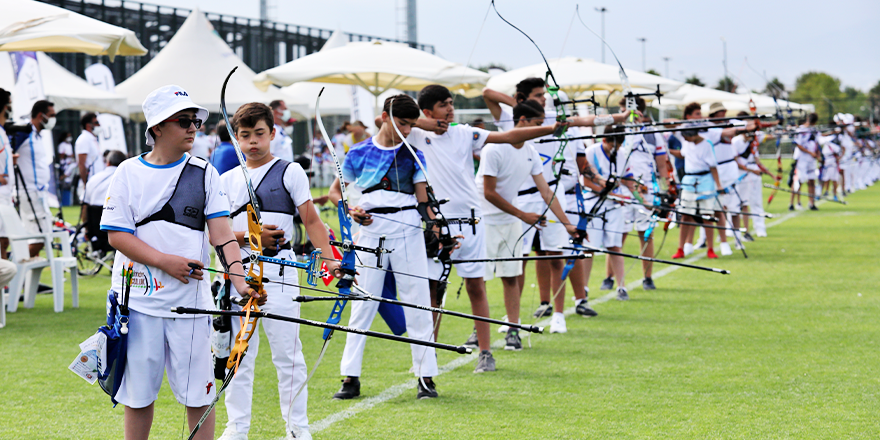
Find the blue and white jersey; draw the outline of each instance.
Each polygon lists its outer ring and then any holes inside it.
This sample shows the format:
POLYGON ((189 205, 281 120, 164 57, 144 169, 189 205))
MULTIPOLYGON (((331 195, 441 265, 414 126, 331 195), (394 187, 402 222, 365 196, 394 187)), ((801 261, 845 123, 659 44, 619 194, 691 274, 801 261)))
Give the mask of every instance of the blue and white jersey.
MULTIPOLYGON (((376 138, 372 137, 350 148, 342 168, 344 182, 354 184, 357 189, 363 192, 358 204, 365 210, 376 208, 417 206, 417 200, 414 193, 416 183, 426 182, 424 171, 420 169, 414 157, 402 143, 392 147, 385 147, 374 142, 376 138), (384 183, 387 189, 380 189, 372 191, 364 191, 384 183)), ((389 238, 401 237, 421 233, 421 219, 416 210, 411 209, 391 214, 375 214, 373 223, 361 228, 362 233, 373 236, 385 235, 389 238)), ((426 166, 424 156, 420 151, 416 151, 419 161, 426 166)))

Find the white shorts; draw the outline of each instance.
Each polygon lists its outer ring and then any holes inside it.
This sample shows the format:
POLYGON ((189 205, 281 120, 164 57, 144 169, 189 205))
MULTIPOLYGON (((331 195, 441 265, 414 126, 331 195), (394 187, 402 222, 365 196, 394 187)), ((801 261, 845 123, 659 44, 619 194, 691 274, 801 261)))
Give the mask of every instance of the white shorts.
MULTIPOLYGON (((475 225, 476 229, 476 234, 473 233, 473 228, 469 225, 449 225, 451 235, 461 235, 465 237, 458 240, 462 247, 452 252, 451 259, 461 259, 465 260, 486 258, 485 227, 482 222, 475 225)), ((467 263, 459 263, 454 265, 458 275, 463 278, 481 278, 485 276, 485 262, 469 262, 467 263)), ((435 280, 439 279, 443 269, 442 264, 432 258, 428 258, 428 275, 430 279, 435 280)))
POLYGON ((587 230, 588 237, 587 242, 590 246, 607 249, 613 247, 621 247, 623 242, 622 236, 627 230, 624 219, 626 207, 617 207, 620 205, 614 204, 614 209, 605 210, 603 218, 599 217, 592 219, 589 224, 587 230))
POLYGON ((210 404, 215 395, 215 387, 210 339, 211 331, 211 319, 205 315, 192 318, 163 318, 150 316, 131 310, 126 363, 123 378, 115 399, 123 405, 133 408, 144 408, 156 400, 166 371, 171 389, 178 402, 188 407, 198 408, 210 404))
POLYGON ((803 159, 797 161, 797 171, 798 181, 801 183, 806 183, 810 180, 817 180, 818 174, 817 165, 815 161, 811 160, 810 161, 803 159))
MULTIPOLYGON (((633 230, 639 232, 645 232, 651 225, 651 218, 652 214, 647 207, 643 207, 636 205, 628 205, 620 209, 624 210, 624 214, 625 231, 633 230)), ((645 201, 648 203, 653 203, 653 199, 651 202, 645 201)))
POLYGON ((714 214, 715 211, 719 211, 721 210, 716 197, 709 197, 699 200, 697 193, 690 191, 683 191, 681 194, 681 205, 678 211, 686 215, 695 216, 699 211, 700 215, 709 214, 714 214))
MULTIPOLYGON (((14 206, 11 192, 6 188, 0 188, 0 206, 10 206, 10 207, 14 206)), ((8 237, 8 236, 5 230, 5 225, 0 221, 0 237, 8 237)))
MULTIPOLYGON (((522 230, 527 231, 523 237, 522 244, 522 252, 525 256, 530 253, 537 233, 538 237, 539 245, 537 250, 544 251, 560 251, 560 248, 569 245, 569 235, 565 227, 562 223, 552 223, 548 222, 546 226, 542 227, 531 227, 531 224, 522 223, 522 230)), ((530 212, 539 214, 545 211, 547 207, 546 203, 542 202, 530 202, 520 206, 521 211, 530 212)), ((550 220, 556 220, 556 216, 548 209, 545 215, 550 220)), ((565 211, 565 201, 560 198, 561 205, 565 211)))
POLYGON ((838 181, 840 177, 836 164, 831 164, 833 165, 825 166, 822 170, 821 177, 821 181, 825 182, 830 181, 838 181))
POLYGON ((741 208, 744 203, 739 193, 740 189, 735 183, 734 185, 728 186, 728 194, 719 194, 719 199, 726 211, 741 211, 741 208))
MULTIPOLYGON (((42 229, 42 233, 52 233, 52 216, 46 203, 45 199, 39 192, 27 191, 19 191, 19 201, 20 215, 26 230, 29 234, 40 234, 42 229), (30 201, 27 197, 30 196, 30 201), (33 209, 30 208, 33 204, 33 209)), ((29 244, 40 243, 44 241, 37 239, 27 241, 29 244)))
MULTIPOLYGON (((518 257, 520 248, 516 242, 522 232, 521 222, 512 222, 514 223, 496 225, 486 224, 486 254, 487 258, 505 258, 518 257)), ((487 262, 486 266, 484 279, 488 281, 495 277, 515 277, 522 274, 522 261, 500 261, 498 262, 487 262)))

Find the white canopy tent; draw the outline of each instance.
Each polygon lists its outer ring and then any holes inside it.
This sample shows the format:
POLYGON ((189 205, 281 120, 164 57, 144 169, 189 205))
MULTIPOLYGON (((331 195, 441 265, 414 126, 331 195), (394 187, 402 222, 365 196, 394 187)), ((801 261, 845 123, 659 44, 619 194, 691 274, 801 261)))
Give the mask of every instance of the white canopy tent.
MULTIPOLYGON (((618 66, 600 63, 590 59, 570 57, 547 60, 562 91, 572 97, 581 97, 592 91, 621 92, 623 88, 618 66)), ((487 83, 487 87, 500 92, 512 95, 515 91, 516 84, 528 77, 534 77, 545 78, 547 70, 545 63, 539 63, 506 72, 492 77, 487 83)), ((648 92, 656 90, 658 86, 663 93, 679 88, 683 83, 658 76, 626 69, 630 84, 635 92, 648 92)), ((646 101, 650 101, 653 97, 645 96, 646 101)))
POLYGON ((108 55, 111 61, 118 55, 145 55, 147 51, 138 40, 134 32, 58 7, 32 0, 4 1, 0 18, 0 51, 82 52, 91 55, 108 55))
MULTIPOLYGON (((323 87, 324 90, 321 101, 321 115, 339 115, 346 116, 351 114, 352 106, 352 85, 336 84, 307 81, 303 81, 281 88, 281 91, 292 98, 292 101, 285 101, 288 106, 292 104, 296 106, 308 108, 308 117, 314 117, 316 98, 323 87)), ((345 46, 348 42, 345 38, 345 34, 340 30, 336 30, 322 47, 321 52, 345 46)), ((386 91, 378 97, 378 101, 382 102, 389 96, 400 93, 396 88, 386 91)), ((370 127, 371 121, 362 121, 370 127)))
MULTIPOLYGON (((117 94, 104 91, 91 85, 86 81, 61 66, 44 53, 38 51, 37 56, 44 92, 47 99, 55 104, 55 110, 59 112, 66 109, 116 114, 124 117, 128 116, 127 105, 125 98, 117 94)), ((13 68, 8 54, 0 53, 0 87, 9 90, 14 90, 15 80, 13 68)))
MULTIPOLYGON (((702 105, 703 114, 708 116, 708 109, 711 104, 717 102, 722 103, 728 112, 728 116, 732 116, 741 111, 750 111, 749 101, 754 100, 758 114, 768 114, 775 113, 777 108, 772 97, 760 94, 734 93, 688 84, 684 84, 679 89, 666 95, 658 108, 684 108, 688 103, 696 102, 702 105)), ((809 112, 814 111, 814 106, 809 104, 800 104, 778 99, 778 105, 783 109, 788 108, 800 112, 809 112)))
POLYGON ((255 84, 264 90, 273 84, 287 86, 297 82, 308 81, 337 84, 360 85, 374 95, 377 105, 379 95, 391 89, 417 91, 430 84, 442 84, 455 91, 467 90, 478 88, 488 80, 488 74, 477 70, 468 68, 403 44, 378 41, 365 42, 352 42, 343 46, 314 53, 258 74, 254 80, 255 84))
MULTIPOLYGON (((227 109, 231 115, 238 107, 249 102, 267 103, 275 99, 291 100, 277 88, 269 88, 265 91, 257 90, 252 81, 255 73, 237 57, 229 47, 216 33, 204 14, 196 9, 190 15, 167 45, 145 66, 125 81, 116 86, 117 93, 126 97, 131 118, 143 122, 142 104, 145 97, 155 89, 168 84, 177 84, 187 91, 194 102, 205 107, 210 111, 219 112, 221 88, 224 80, 233 67, 239 67, 228 83, 226 94, 227 109)), ((298 118, 308 112, 306 108, 287 105, 298 118)))

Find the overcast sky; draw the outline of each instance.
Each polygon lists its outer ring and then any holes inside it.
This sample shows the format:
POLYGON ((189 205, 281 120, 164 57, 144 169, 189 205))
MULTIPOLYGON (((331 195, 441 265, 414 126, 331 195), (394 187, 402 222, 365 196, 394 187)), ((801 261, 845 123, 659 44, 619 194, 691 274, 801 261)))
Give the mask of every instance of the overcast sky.
MULTIPOLYGON (((722 36, 727 42, 728 70, 750 89, 763 89, 765 81, 746 66, 743 61, 792 87, 797 76, 807 71, 822 71, 839 78, 843 84, 867 91, 880 80, 880 57, 877 46, 880 36, 880 0, 840 0, 829 3, 812 0, 786 1, 729 0, 725 1, 633 0, 624 3, 607 1, 591 2, 568 0, 495 0, 503 16, 534 38, 547 57, 574 56, 601 60, 601 42, 576 21, 570 26, 577 3, 581 4, 581 16, 589 27, 601 34, 601 16, 593 8, 604 6, 608 8, 605 18, 605 37, 626 69, 642 69, 642 45, 637 39, 646 38, 646 67, 667 74, 663 57, 669 57, 669 77, 679 80, 696 73, 707 85, 715 86, 724 73, 722 36)), ((528 40, 502 21, 492 11, 486 16, 489 0, 419 0, 417 8, 419 42, 434 45, 439 55, 452 61, 478 66, 495 62, 515 69, 540 62, 540 56, 528 40)), ((394 38, 399 37, 397 6, 405 4, 403 0, 269 0, 274 21, 394 38)), ((187 8, 200 7, 203 11, 259 18, 259 0, 152 0, 152 3, 187 8)), ((606 62, 613 63, 613 56, 606 50, 606 62)))

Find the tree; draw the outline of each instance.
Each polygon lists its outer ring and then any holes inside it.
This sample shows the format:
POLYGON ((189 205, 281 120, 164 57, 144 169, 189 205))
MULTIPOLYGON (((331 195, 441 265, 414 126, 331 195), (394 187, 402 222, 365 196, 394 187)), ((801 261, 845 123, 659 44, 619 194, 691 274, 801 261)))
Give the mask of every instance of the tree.
POLYGON ((778 78, 774 77, 765 85, 764 93, 774 96, 780 97, 781 95, 785 93, 785 86, 778 78))
POLYGON ((705 83, 703 83, 699 77, 695 74, 690 77, 686 79, 685 78, 685 83, 701 87, 705 87, 705 83))
POLYGON ((799 76, 796 80, 794 90, 790 95, 791 100, 798 103, 806 103, 813 104, 819 117, 819 122, 824 122, 829 121, 835 112, 843 111, 843 108, 837 109, 845 99, 845 95, 841 90, 841 84, 840 80, 825 73, 821 72, 809 72, 799 76))
POLYGON ((657 76, 662 76, 661 74, 654 69, 649 69, 644 73, 646 73, 657 76))
POLYGON ((726 91, 734 94, 737 88, 736 83, 735 83, 732 78, 728 77, 724 77, 719 80, 718 84, 714 89, 719 90, 726 91))

